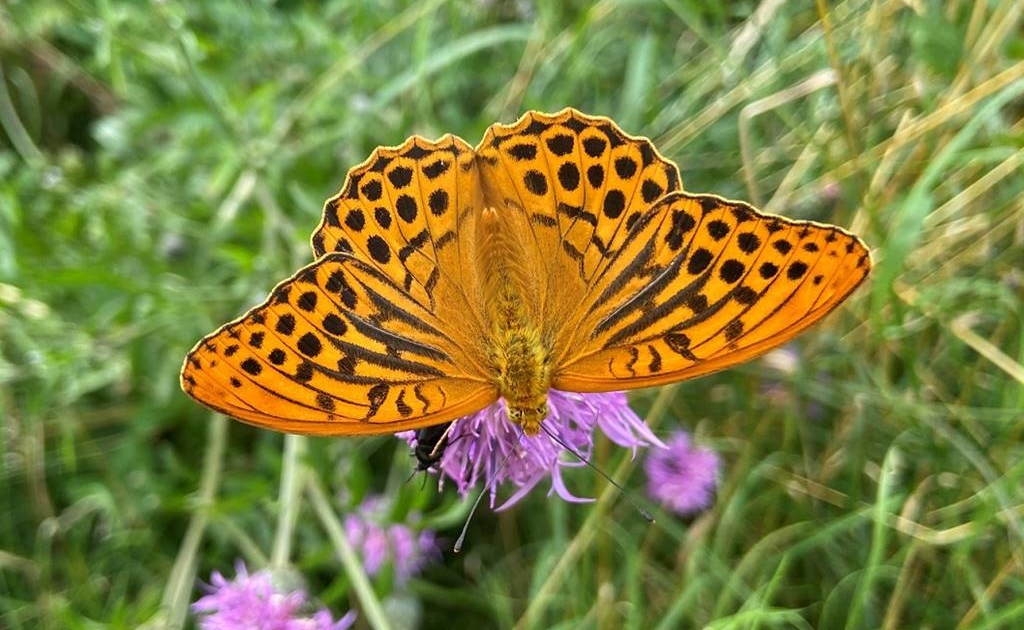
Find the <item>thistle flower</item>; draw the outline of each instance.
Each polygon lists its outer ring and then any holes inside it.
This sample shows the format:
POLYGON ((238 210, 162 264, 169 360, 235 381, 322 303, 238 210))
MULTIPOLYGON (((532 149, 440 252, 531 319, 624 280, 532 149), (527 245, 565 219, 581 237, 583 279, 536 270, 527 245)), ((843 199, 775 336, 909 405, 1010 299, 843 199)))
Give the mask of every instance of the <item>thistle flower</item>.
POLYGON ((236 577, 230 581, 216 570, 211 577, 211 583, 206 587, 207 593, 193 604, 192 609, 199 616, 198 625, 203 630, 247 630, 257 628, 264 630, 346 630, 353 625, 356 615, 354 611, 350 611, 336 622, 329 610, 323 609, 316 610, 309 616, 302 616, 302 612, 314 607, 302 589, 286 590, 276 584, 269 569, 250 574, 242 561, 237 561, 236 566, 236 577))
MULTIPOLYGON (((593 500, 575 496, 567 487, 562 476, 563 469, 585 465, 543 430, 538 436, 526 437, 518 426, 509 421, 504 401, 499 401, 484 410, 457 420, 449 432, 447 446, 437 468, 441 477, 453 480, 460 495, 467 496, 482 480, 490 494, 490 506, 494 509, 499 486, 509 481, 516 488, 497 510, 505 509, 517 502, 545 478, 551 476, 551 493, 569 502, 585 502, 593 500)), ((548 397, 549 415, 542 426, 584 458, 590 458, 594 440, 594 430, 599 429, 613 442, 625 448, 631 448, 634 458, 638 448, 652 445, 663 446, 642 420, 628 406, 624 393, 584 394, 551 390, 548 397)), ((397 434, 415 446, 415 432, 411 431, 397 434)))
POLYGON ((439 549, 434 531, 424 530, 417 533, 405 525, 386 522, 388 504, 380 497, 370 496, 353 512, 346 515, 344 523, 346 537, 350 543, 361 555, 365 571, 372 577, 377 575, 389 561, 393 568, 395 584, 401 585, 420 572, 431 557, 437 556, 439 549))
POLYGON ((688 434, 681 430, 673 433, 665 448, 652 450, 647 457, 644 467, 648 482, 647 489, 650 498, 679 515, 687 515, 702 511, 712 504, 717 483, 720 461, 718 455, 709 450, 692 446, 688 434))

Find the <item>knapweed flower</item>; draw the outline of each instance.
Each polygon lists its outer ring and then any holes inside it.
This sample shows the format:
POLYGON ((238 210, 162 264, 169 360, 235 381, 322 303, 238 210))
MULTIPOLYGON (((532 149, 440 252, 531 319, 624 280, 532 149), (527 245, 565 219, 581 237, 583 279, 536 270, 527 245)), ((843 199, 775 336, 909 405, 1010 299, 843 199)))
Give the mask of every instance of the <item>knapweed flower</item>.
MULTIPOLYGON (((635 457, 638 448, 662 444, 646 425, 629 407, 624 393, 584 394, 551 390, 548 397, 549 416, 543 423, 541 432, 535 436, 525 436, 521 428, 509 421, 504 401, 500 401, 481 411, 457 420, 451 428, 443 455, 436 467, 442 477, 452 479, 461 495, 466 496, 482 481, 490 493, 490 505, 494 509, 499 486, 508 482, 516 488, 497 510, 505 509, 518 501, 546 477, 551 476, 551 492, 569 502, 583 502, 592 500, 575 496, 567 488, 562 475, 563 469, 585 465, 548 434, 550 432, 584 458, 590 459, 595 429, 599 429, 615 444, 632 450, 635 457)), ((398 434, 415 447, 415 431, 398 434)))
POLYGON ((693 447, 687 433, 681 430, 673 433, 665 448, 650 450, 644 465, 647 481, 648 495, 656 502, 679 515, 689 515, 704 510, 712 503, 718 480, 720 461, 718 455, 707 449, 693 447))
POLYGON ((335 622, 329 610, 319 609, 306 616, 305 611, 312 610, 313 606, 303 589, 284 589, 275 583, 273 574, 267 569, 251 574, 240 560, 236 565, 236 577, 230 581, 217 571, 212 574, 210 585, 206 586, 207 593, 193 604, 192 609, 199 616, 198 625, 203 630, 346 630, 354 624, 356 614, 352 610, 335 622))
POLYGON ((344 523, 346 537, 351 545, 360 553, 366 573, 372 577, 377 575, 388 562, 392 566, 395 583, 401 585, 420 572, 430 558, 439 556, 438 542, 433 531, 423 529, 418 534, 406 525, 387 522, 387 503, 379 497, 370 496, 353 512, 346 515, 344 523))

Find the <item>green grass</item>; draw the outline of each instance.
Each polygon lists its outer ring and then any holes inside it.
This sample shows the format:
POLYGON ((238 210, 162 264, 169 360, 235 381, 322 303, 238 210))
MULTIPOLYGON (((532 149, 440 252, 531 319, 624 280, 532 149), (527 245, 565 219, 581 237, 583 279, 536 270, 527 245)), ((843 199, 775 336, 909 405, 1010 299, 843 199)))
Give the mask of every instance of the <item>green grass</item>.
MULTIPOLYGON (((364 628, 399 605, 418 607, 424 628, 1008 628, 1024 624, 1024 303, 1024 43, 1019 2, 700 3, 689 0, 551 3, 481 1, 204 3, 33 0, 0 6, 0 413, 0 628, 181 627, 200 579, 242 557, 253 567, 290 564, 337 614, 356 606, 364 628), (797 365, 784 371, 768 360, 632 398, 661 433, 683 425, 724 456, 723 480, 714 509, 689 522, 663 516, 650 527, 606 483, 585 468, 571 474, 573 489, 601 499, 581 507, 534 495, 507 513, 477 515, 464 553, 444 556, 401 594, 385 578, 368 583, 331 529, 352 501, 371 491, 393 495, 399 523, 415 512, 453 541, 469 508, 450 492, 403 482, 412 465, 394 438, 295 441, 211 416, 177 390, 180 361, 196 339, 251 305, 310 257, 308 239, 325 200, 376 145, 453 132, 474 143, 490 123, 568 105, 614 118, 629 132, 648 136, 681 167, 687 189, 754 201, 766 210, 848 226, 874 249, 873 279, 837 313, 793 344, 797 365)), ((644 481, 622 452, 607 446, 596 461, 638 494, 644 481)))

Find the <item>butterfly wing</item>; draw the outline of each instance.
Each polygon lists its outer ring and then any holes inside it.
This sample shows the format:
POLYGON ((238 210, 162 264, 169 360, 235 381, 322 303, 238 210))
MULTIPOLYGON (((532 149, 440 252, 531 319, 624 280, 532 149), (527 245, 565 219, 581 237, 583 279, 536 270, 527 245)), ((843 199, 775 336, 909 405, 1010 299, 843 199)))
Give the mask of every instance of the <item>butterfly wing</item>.
POLYGON ((345 253, 328 254, 277 287, 267 301, 200 341, 186 359, 181 378, 184 390, 206 406, 254 425, 288 432, 324 435, 374 434, 426 427, 477 411, 497 400, 497 391, 480 374, 466 368, 475 364, 443 331, 443 323, 372 265, 345 253))
POLYGON ((464 263, 475 255, 474 228, 482 201, 472 150, 460 139, 448 136, 434 144, 416 136, 398 147, 377 149, 368 161, 351 171, 341 192, 326 202, 322 223, 312 237, 317 260, 277 287, 267 301, 200 341, 186 358, 181 377, 184 390, 205 405, 255 425, 289 432, 326 435, 374 434, 425 427, 472 413, 494 402, 499 395, 487 376, 484 324, 475 265, 464 263))
POLYGON ((458 336, 463 344, 482 348, 482 333, 486 330, 481 309, 480 283, 476 275, 476 224, 484 201, 473 149, 460 138, 448 135, 434 143, 415 135, 398 147, 376 149, 367 161, 351 170, 341 191, 326 201, 322 220, 312 237, 313 254, 318 258, 332 252, 348 253, 371 264, 405 291, 411 299, 427 307, 448 325, 448 333, 458 336))
POLYGON ((572 391, 597 392, 662 384, 704 375, 746 361, 784 343, 825 316, 846 299, 867 276, 872 262, 866 246, 856 237, 836 227, 763 214, 745 204, 711 196, 675 192, 661 199, 635 224, 619 250, 608 258, 588 287, 577 336, 571 341, 554 379, 554 388, 572 391))
POLYGON ((579 324, 578 306, 610 254, 617 250, 646 209, 665 193, 682 188, 677 166, 661 157, 649 139, 628 136, 608 118, 588 116, 570 108, 552 115, 530 112, 513 125, 492 125, 477 148, 480 176, 487 204, 496 209, 505 228, 523 243, 521 260, 510 262, 523 266, 524 274, 536 280, 526 291, 533 321, 541 323, 549 340, 561 340, 579 324))
POLYGON ((765 215, 747 205, 712 196, 684 194, 675 164, 661 157, 647 139, 629 136, 608 119, 589 117, 570 109, 551 115, 530 112, 513 125, 492 125, 477 150, 485 199, 501 213, 505 226, 523 242, 523 276, 540 278, 532 314, 552 346, 555 389, 586 392, 618 390, 660 384, 694 377, 741 363, 785 342, 821 318, 844 300, 867 275, 871 259, 860 240, 838 228, 765 215))

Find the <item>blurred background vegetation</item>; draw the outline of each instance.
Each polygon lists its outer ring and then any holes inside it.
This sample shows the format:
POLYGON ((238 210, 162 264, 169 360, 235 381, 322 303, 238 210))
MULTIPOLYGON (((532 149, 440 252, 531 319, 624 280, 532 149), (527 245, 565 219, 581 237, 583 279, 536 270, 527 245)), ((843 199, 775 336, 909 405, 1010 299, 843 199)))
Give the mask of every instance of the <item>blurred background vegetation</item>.
MULTIPOLYGON (((642 0, 548 3, 520 0, 137 2, 110 0, 8 0, 0 12, 0 628, 180 627, 200 579, 242 557, 257 568, 267 561, 278 524, 283 436, 217 420, 178 391, 177 374, 183 355, 200 336, 256 302, 311 256, 308 241, 324 200, 375 146, 452 132, 475 144, 488 124, 571 105, 652 138, 663 154, 678 161, 687 189, 750 200, 770 211, 844 225, 860 234, 876 255, 874 278, 838 313, 790 346, 742 368, 631 398, 662 434, 681 424, 726 461, 716 507, 690 522, 663 516, 650 527, 586 468, 571 475, 574 490, 603 498, 596 506, 568 506, 539 492, 507 513, 478 515, 465 553, 445 556, 404 590, 378 578, 372 588, 398 627, 637 628, 1009 628, 1024 624, 1024 422, 1024 176, 1024 11, 1018 1, 851 0, 840 2, 642 0)), ((467 509, 451 492, 404 482, 412 467, 404 442, 381 438, 309 441, 304 457, 341 513, 372 492, 393 497, 392 517, 455 536, 467 509)), ((313 594, 338 613, 365 606, 310 505, 299 501, 291 560, 313 594)), ((596 460, 639 494, 643 480, 621 451, 604 445, 596 460)))

